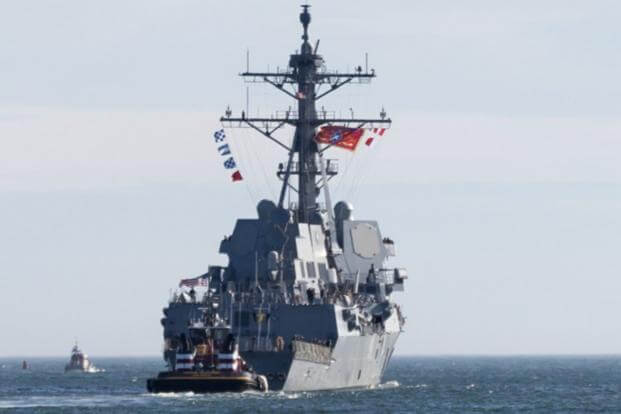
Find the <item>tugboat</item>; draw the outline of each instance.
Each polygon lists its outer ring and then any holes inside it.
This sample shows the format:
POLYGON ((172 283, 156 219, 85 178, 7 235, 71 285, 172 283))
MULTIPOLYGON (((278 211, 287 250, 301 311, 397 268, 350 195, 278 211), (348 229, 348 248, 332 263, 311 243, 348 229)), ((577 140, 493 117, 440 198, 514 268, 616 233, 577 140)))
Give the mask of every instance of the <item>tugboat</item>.
POLYGON ((92 372, 96 371, 95 366, 88 360, 88 355, 84 353, 80 350, 76 341, 72 349, 71 357, 69 362, 65 366, 65 373, 70 372, 92 372))
MULTIPOLYGON (((309 33, 311 18, 308 5, 303 5, 299 18, 302 25, 302 44, 289 58, 288 66, 274 71, 251 71, 249 65, 241 75, 249 83, 266 82, 293 100, 290 108, 255 118, 247 107, 238 117, 228 105, 220 119, 222 128, 213 133, 214 145, 232 182, 244 184, 246 172, 234 156, 235 149, 228 128, 246 128, 256 132, 286 151, 275 173, 281 187, 274 200, 258 200, 256 217, 238 219, 232 232, 221 240, 219 252, 228 257, 228 264, 208 266, 207 273, 183 280, 163 311, 163 357, 169 369, 147 383, 149 391, 190 391, 199 392, 261 388, 262 376, 268 379, 270 390, 301 391, 370 387, 380 383, 405 323, 400 307, 393 299, 393 292, 404 292, 408 272, 389 263, 395 255, 395 241, 383 234, 376 219, 355 219, 353 205, 345 200, 332 204, 330 187, 339 171, 339 160, 326 158, 333 151, 365 152, 372 157, 375 145, 384 145, 391 120, 384 109, 379 110, 379 117, 369 117, 341 116, 339 111, 317 106, 318 101, 349 84, 370 82, 377 74, 366 62, 350 71, 331 71, 318 51, 319 39, 311 45, 309 33)), ((379 192, 372 197, 379 203, 383 203, 383 194, 379 192)))
POLYGON ((180 351, 176 353, 174 366, 168 371, 160 372, 156 378, 147 379, 147 388, 149 392, 157 393, 162 392, 193 392, 198 393, 221 392, 240 392, 252 390, 267 392, 268 388, 267 378, 254 372, 240 356, 238 346, 229 326, 220 326, 206 329, 202 324, 196 324, 190 328, 190 338, 181 338, 180 351))

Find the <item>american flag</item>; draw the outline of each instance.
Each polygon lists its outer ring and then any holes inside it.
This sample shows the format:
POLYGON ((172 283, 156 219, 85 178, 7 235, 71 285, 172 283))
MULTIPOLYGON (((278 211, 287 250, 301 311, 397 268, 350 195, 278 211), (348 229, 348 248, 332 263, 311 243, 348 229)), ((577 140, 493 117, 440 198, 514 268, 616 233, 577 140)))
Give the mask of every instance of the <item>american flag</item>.
POLYGON ((208 280, 205 276, 200 276, 198 277, 186 279, 181 279, 180 284, 179 282, 179 287, 187 287, 204 286, 208 286, 208 280))

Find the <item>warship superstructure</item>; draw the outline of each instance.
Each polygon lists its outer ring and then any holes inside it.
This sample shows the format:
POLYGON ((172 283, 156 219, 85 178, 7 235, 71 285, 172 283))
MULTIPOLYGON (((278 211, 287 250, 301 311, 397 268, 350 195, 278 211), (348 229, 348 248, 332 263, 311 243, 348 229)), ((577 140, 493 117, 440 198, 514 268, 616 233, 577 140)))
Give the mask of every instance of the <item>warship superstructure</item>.
POLYGON ((282 184, 278 200, 261 200, 257 206, 257 218, 238 219, 231 235, 222 239, 219 252, 228 256, 228 266, 209 266, 207 273, 183 283, 163 311, 164 357, 170 371, 204 371, 213 355, 213 334, 224 326, 234 336, 239 354, 253 371, 268 378, 270 390, 301 391, 371 386, 380 383, 405 321, 398 305, 391 300, 391 293, 404 290, 406 269, 388 267, 387 259, 395 254, 394 241, 382 235, 376 220, 354 220, 352 204, 344 201, 332 205, 328 182, 338 172, 336 161, 325 159, 326 150, 357 143, 363 130, 381 133, 392 124, 382 107, 379 118, 341 118, 316 109, 316 101, 352 82, 366 83, 375 77, 375 71, 358 66, 353 71, 341 73, 327 70, 322 57, 317 53, 319 42, 310 45, 308 31, 311 18, 308 5, 304 5, 300 17, 303 31, 301 48, 289 57, 288 69, 271 72, 244 72, 240 75, 250 82, 267 82, 293 99, 298 107, 266 118, 252 117, 244 111, 236 118, 228 107, 221 120, 224 129, 215 134, 216 144, 225 137, 225 128, 249 127, 287 151, 287 160, 278 166, 276 175, 282 184), (287 126, 295 128, 291 146, 276 138, 274 131, 287 126), (292 195, 298 199, 285 205, 286 196, 292 195))

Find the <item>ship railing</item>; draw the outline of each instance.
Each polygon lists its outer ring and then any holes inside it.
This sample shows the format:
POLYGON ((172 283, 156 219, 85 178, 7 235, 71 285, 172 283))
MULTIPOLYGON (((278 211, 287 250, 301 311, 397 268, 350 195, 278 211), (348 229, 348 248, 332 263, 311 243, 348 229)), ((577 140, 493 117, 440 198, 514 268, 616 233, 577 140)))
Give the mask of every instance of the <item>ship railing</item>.
MULTIPOLYGON (((339 167, 338 163, 338 159, 328 159, 326 166, 326 172, 328 176, 333 176, 338 174, 339 167)), ((289 175, 296 175, 300 173, 299 162, 295 161, 292 161, 289 168, 289 175)), ((287 167, 285 163, 279 163, 277 174, 279 177, 287 174, 287 167)), ((319 166, 315 165, 316 166, 311 166, 311 172, 319 174, 319 166)))
POLYGON ((286 299, 284 295, 280 292, 266 292, 261 296, 254 292, 239 291, 232 294, 235 305, 244 304, 259 305, 267 303, 286 303, 286 299))

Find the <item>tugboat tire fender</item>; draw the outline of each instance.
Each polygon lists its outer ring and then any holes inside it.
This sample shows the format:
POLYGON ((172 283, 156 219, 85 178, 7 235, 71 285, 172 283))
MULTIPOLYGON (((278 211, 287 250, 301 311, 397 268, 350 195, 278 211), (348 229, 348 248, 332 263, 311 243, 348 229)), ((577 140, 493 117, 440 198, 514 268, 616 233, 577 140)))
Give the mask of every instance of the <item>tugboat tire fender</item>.
POLYGON ((263 375, 259 375, 257 376, 257 380, 259 387, 259 389, 264 392, 267 392, 269 389, 268 382, 267 378, 263 375))

